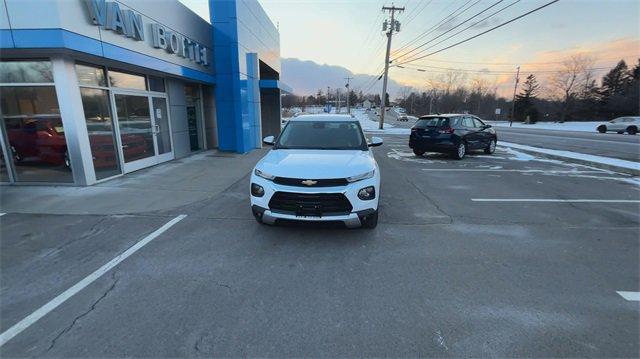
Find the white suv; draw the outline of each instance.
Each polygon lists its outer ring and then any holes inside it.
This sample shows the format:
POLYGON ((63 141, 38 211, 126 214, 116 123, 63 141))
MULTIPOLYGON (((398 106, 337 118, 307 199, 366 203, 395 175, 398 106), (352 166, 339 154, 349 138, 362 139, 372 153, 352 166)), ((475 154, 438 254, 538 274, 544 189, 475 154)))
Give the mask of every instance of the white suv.
POLYGON ((341 221, 348 227, 363 226, 367 228, 376 228, 378 217, 378 204, 380 193, 380 175, 378 166, 369 147, 382 145, 382 139, 375 137, 368 143, 357 120, 348 115, 302 115, 288 121, 277 140, 272 136, 265 137, 263 143, 275 146, 256 165, 251 176, 250 193, 252 212, 259 223, 274 224, 279 221, 341 221))

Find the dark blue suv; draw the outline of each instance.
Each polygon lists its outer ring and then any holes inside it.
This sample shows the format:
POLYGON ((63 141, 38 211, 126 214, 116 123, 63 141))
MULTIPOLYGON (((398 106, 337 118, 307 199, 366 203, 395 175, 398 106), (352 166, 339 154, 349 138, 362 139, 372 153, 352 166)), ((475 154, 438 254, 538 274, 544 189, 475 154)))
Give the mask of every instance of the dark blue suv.
POLYGON ((443 115, 432 115, 420 117, 412 128, 408 146, 413 149, 414 155, 421 156, 426 152, 434 152, 449 153, 458 159, 462 159, 468 151, 483 149, 485 153, 491 154, 495 151, 497 140, 496 131, 488 125, 475 116, 466 114, 447 114, 443 115))

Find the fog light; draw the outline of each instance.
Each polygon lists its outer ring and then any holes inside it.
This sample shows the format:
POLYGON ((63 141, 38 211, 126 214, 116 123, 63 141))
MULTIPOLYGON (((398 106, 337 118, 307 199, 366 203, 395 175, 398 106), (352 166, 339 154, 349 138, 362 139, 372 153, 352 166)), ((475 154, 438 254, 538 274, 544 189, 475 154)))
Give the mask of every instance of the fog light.
POLYGON ((359 190, 358 194, 358 198, 362 200, 371 200, 375 198, 375 189, 373 186, 369 186, 359 190))
POLYGON ((251 186, 251 194, 256 197, 260 197, 264 196, 264 188, 258 184, 252 183, 251 186))

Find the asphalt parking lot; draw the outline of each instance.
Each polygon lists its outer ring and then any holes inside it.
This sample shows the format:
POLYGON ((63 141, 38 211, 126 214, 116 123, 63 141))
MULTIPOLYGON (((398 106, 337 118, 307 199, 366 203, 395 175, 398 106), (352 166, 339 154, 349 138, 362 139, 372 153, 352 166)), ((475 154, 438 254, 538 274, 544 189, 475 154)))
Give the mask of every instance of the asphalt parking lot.
POLYGON ((0 326, 3 333, 18 323, 27 325, 0 348, 2 357, 44 356, 61 357, 188 356, 259 357, 436 356, 637 357, 640 353, 640 302, 624 299, 617 291, 639 292, 640 180, 631 176, 539 158, 499 147, 492 157, 479 152, 459 161, 435 153, 417 159, 406 145, 406 136, 386 136, 384 146, 374 149, 382 177, 380 224, 373 230, 308 227, 271 227, 255 223, 248 202, 249 172, 218 195, 173 208, 122 215, 3 214, 0 218, 1 279, 0 326), (35 321, 22 321, 58 296, 153 233, 158 235, 35 321), (172 219, 174 224, 161 233, 155 232, 172 219))

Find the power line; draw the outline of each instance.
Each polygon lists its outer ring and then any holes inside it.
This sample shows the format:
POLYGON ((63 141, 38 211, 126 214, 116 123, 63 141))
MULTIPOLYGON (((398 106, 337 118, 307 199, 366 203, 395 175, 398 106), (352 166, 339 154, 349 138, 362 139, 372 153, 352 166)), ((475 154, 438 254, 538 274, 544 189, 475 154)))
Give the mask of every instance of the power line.
MULTIPOLYGON (((504 66, 531 65, 542 65, 561 64, 565 63, 568 59, 556 61, 542 62, 512 62, 514 63, 506 62, 483 62, 461 61, 449 60, 433 59, 429 59, 424 61, 432 62, 453 63, 465 64, 486 65, 504 66)), ((600 61, 611 61, 618 60, 622 57, 631 56, 636 56, 636 53, 628 55, 623 55, 619 57, 603 59, 600 61)), ((603 51, 595 51, 593 52, 587 52, 590 53, 598 53, 603 51)), ((413 64, 414 66, 418 66, 417 64, 413 64)))
MULTIPOLYGON (((396 57, 393 61, 395 61, 400 58, 407 56, 430 43, 443 36, 459 27, 477 17, 494 7, 503 2, 505 0, 498 0, 498 1, 486 8, 451 28, 428 41, 422 44, 403 54, 396 57)), ((465 28, 465 30, 473 26, 480 23, 490 17, 494 15, 507 8, 509 6, 506 7, 475 23, 469 27, 465 28)), ((518 0, 511 5, 515 4, 518 0)), ((463 30, 456 34, 460 33, 460 32, 465 31, 463 30)))
POLYGON ((401 47, 395 51, 397 53, 404 50, 436 30, 441 26, 447 23, 452 20, 456 17, 463 13, 471 7, 478 3, 478 2, 482 0, 478 0, 468 7, 464 9, 459 13, 457 12, 471 2, 473 0, 468 0, 451 13, 434 25, 412 40, 401 47))
MULTIPOLYGON (((420 68, 407 67, 403 65, 394 65, 397 67, 405 69, 420 70, 421 68, 425 68, 450 71, 461 72, 475 73, 484 74, 515 74, 517 71, 497 71, 481 69, 480 70, 472 69, 466 69, 446 67, 431 66, 427 65, 411 64, 411 66, 415 66, 420 68)), ((565 71, 560 69, 558 70, 541 70, 523 71, 521 72, 534 73, 556 73, 565 71)), ((610 69, 610 67, 594 67, 586 70, 601 70, 610 69)))
POLYGON ((423 58, 428 57, 454 47, 467 42, 485 34, 511 23, 549 6, 561 0, 554 0, 539 7, 529 11, 523 14, 491 28, 468 38, 460 41, 448 46, 438 50, 416 58, 406 61, 400 63, 400 65, 407 63, 416 61, 423 58))
POLYGON ((424 5, 419 10, 412 12, 413 14, 413 16, 409 16, 405 21, 404 27, 405 25, 405 27, 411 22, 423 11, 434 1, 432 0, 427 1, 429 2, 424 3, 424 5))
MULTIPOLYGON (((516 0, 510 4, 492 13, 470 25, 461 30, 434 44, 429 46, 425 49, 421 50, 408 59, 403 60, 405 61, 414 58, 420 54, 425 52, 430 49, 467 30, 483 22, 501 12, 521 1, 522 0, 516 0)), ((421 45, 422 46, 426 45, 428 42, 421 45)))

